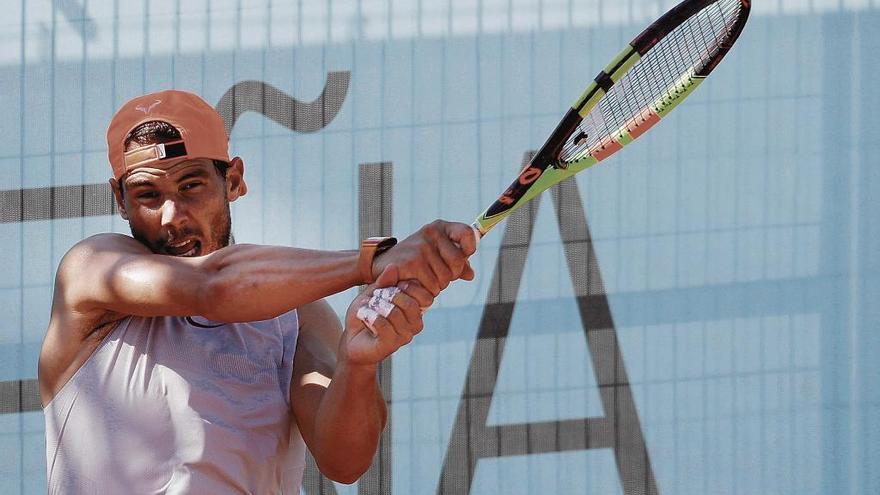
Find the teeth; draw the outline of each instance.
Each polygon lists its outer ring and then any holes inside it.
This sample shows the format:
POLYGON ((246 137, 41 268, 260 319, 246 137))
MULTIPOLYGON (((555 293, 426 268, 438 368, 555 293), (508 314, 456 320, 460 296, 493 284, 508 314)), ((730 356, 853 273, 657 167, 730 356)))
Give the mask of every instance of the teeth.
POLYGON ((188 256, 194 254, 198 245, 197 241, 193 239, 178 243, 171 243, 167 244, 167 249, 171 254, 179 256, 188 256), (182 249, 186 249, 187 245, 192 247, 184 252, 176 252, 182 249))

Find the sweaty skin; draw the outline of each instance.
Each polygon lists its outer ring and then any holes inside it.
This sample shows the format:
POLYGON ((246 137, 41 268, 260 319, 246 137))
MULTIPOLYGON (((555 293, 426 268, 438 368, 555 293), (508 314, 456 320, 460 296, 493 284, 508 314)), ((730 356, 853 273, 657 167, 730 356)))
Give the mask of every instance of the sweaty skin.
POLYGON ((412 339, 423 327, 420 308, 430 306, 437 294, 457 278, 472 279, 474 275, 466 259, 475 251, 475 241, 469 225, 436 221, 424 227, 378 258, 373 266, 377 281, 351 303, 344 326, 322 298, 360 284, 357 251, 330 252, 275 246, 230 244, 229 204, 246 193, 243 161, 233 158, 224 180, 215 170, 210 160, 188 160, 165 170, 141 168, 111 183, 121 216, 129 222, 133 235, 101 234, 82 240, 66 253, 57 270, 50 321, 40 354, 39 381, 43 405, 47 404, 94 351, 119 320, 129 316, 177 316, 200 315, 215 321, 239 322, 269 319, 298 307, 301 324, 290 391, 293 416, 321 471, 330 478, 347 484, 355 481, 370 466, 387 414, 375 375, 378 363, 412 339), (394 298, 395 310, 374 323, 378 335, 373 336, 353 314, 375 288, 396 285, 403 290, 394 298))

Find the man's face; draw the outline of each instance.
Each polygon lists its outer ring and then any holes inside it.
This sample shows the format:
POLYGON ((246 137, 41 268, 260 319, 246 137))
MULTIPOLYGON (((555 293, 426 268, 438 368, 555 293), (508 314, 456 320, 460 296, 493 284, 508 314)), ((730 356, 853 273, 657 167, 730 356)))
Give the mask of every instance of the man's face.
POLYGON ((228 245, 230 241, 231 221, 227 182, 216 170, 211 160, 199 159, 179 163, 167 170, 149 168, 137 169, 128 174, 123 180, 124 200, 123 216, 129 220, 132 235, 156 253, 175 256, 201 256, 217 250, 228 245))

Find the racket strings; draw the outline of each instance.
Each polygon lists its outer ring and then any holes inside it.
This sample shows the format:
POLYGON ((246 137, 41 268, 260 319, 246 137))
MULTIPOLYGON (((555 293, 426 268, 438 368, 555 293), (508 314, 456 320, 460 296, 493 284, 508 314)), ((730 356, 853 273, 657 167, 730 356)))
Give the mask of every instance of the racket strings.
POLYGON ((646 121, 655 113, 654 105, 664 101, 672 101, 689 87, 695 74, 713 60, 731 33, 741 10, 740 0, 719 0, 701 10, 677 27, 650 50, 617 82, 582 121, 563 147, 559 157, 561 161, 568 163, 578 160, 610 143, 623 130, 635 120, 646 121))

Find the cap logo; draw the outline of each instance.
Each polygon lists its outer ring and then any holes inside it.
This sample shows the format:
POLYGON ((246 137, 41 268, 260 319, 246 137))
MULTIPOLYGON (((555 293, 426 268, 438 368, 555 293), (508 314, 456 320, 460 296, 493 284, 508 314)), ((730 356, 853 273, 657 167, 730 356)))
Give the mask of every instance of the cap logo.
POLYGON ((143 105, 139 105, 135 107, 135 109, 141 111, 147 115, 151 115, 150 114, 153 108, 157 105, 161 103, 161 100, 157 99, 155 102, 147 106, 143 105))

